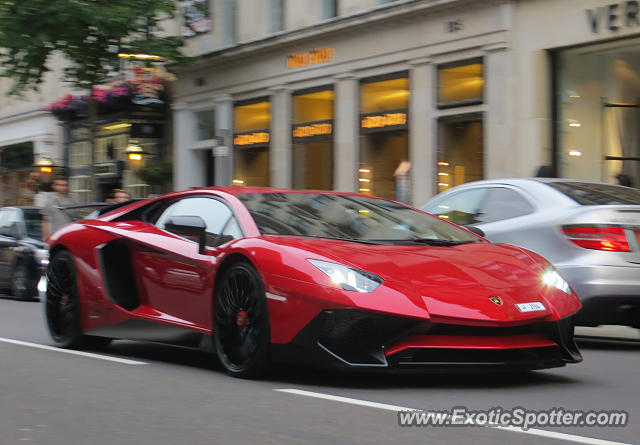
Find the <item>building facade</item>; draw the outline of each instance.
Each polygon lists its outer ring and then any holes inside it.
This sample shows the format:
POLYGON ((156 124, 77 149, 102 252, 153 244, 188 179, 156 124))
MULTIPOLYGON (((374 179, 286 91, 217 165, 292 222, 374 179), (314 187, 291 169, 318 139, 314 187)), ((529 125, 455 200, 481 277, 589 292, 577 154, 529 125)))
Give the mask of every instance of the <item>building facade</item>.
POLYGON ((173 104, 175 143, 174 179, 176 188, 230 184, 360 191, 420 205, 437 192, 471 180, 512 176, 532 176, 539 165, 554 164, 559 176, 611 182, 619 171, 638 178, 637 97, 635 38, 639 36, 637 1, 610 4, 601 0, 441 1, 271 1, 230 0, 209 2, 213 29, 190 40, 189 47, 198 62, 178 73, 173 104))
MULTIPOLYGON (((47 74, 42 88, 36 92, 29 92, 20 97, 9 95, 12 85, 10 79, 0 78, 0 205, 31 204, 39 182, 46 181, 50 178, 43 178, 33 166, 39 162, 53 163, 61 165, 63 158, 60 142, 63 136, 63 132, 55 117, 43 108, 63 93, 68 91, 54 76, 47 74)), ((61 67, 61 60, 55 58, 52 62, 52 68, 61 67)))

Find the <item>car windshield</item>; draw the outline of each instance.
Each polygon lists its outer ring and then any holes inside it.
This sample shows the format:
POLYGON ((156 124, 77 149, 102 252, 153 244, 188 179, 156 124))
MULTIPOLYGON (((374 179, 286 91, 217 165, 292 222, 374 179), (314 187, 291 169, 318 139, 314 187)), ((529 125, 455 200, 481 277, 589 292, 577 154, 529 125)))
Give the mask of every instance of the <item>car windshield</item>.
POLYGON ((23 209, 25 225, 28 237, 36 239, 42 239, 42 215, 38 209, 23 209))
POLYGON ((640 205, 640 190, 632 188, 600 183, 578 182, 570 181, 572 182, 553 181, 546 184, 574 200, 581 205, 640 205))
POLYGON ((286 193, 246 193, 237 195, 251 214, 261 233, 265 235, 286 235, 340 239, 360 242, 403 243, 420 243, 444 246, 475 242, 481 240, 475 235, 437 218, 395 202, 379 199, 354 196, 323 194, 284 192, 286 193))

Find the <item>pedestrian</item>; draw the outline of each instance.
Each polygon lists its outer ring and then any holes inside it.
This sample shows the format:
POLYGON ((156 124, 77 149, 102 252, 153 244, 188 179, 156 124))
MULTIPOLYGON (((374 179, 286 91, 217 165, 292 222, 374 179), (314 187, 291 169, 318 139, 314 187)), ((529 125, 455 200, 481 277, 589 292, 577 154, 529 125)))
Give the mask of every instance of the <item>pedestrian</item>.
POLYGON ((394 172, 395 182, 395 200, 407 204, 411 204, 411 163, 404 158, 398 165, 394 172))
POLYGON ((69 193, 68 180, 64 177, 56 177, 53 181, 52 185, 53 191, 44 196, 42 202, 41 214, 43 215, 42 230, 42 236, 45 240, 47 236, 64 226, 72 222, 72 213, 61 209, 69 206, 77 205, 78 201, 72 196, 69 193))
POLYGON ((120 189, 114 189, 112 193, 113 198, 112 198, 111 202, 114 203, 119 203, 126 202, 130 200, 131 200, 130 194, 124 190, 120 189))
POLYGON ((615 176, 618 184, 619 185, 627 187, 633 187, 633 182, 630 175, 622 173, 620 173, 615 176))

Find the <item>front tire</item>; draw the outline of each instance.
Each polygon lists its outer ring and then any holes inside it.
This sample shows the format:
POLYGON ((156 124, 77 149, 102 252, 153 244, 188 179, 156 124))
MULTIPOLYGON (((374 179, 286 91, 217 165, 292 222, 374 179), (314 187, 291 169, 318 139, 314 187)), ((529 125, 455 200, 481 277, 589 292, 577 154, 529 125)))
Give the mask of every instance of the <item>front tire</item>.
POLYGON ((84 335, 82 331, 81 308, 78 290, 74 260, 69 251, 59 251, 51 259, 47 273, 48 282, 45 303, 45 315, 49 332, 56 345, 65 348, 99 348, 106 347, 112 339, 84 335))
POLYGON ((11 289, 12 296, 17 299, 24 301, 32 300, 36 293, 36 289, 34 283, 30 281, 30 274, 27 265, 23 261, 19 261, 16 265, 13 271, 11 289))
POLYGON ((232 376, 243 378, 258 378, 265 374, 268 368, 270 360, 270 339, 269 318, 264 287, 261 279, 255 268, 250 263, 242 261, 231 265, 224 273, 216 288, 214 304, 214 340, 217 354, 225 370, 232 376))

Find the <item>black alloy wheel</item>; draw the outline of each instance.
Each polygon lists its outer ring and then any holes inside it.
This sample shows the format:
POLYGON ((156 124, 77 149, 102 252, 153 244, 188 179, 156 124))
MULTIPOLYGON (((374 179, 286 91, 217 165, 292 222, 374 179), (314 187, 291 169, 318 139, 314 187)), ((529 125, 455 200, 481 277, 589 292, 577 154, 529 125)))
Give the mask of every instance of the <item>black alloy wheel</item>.
POLYGON ((237 377, 248 378, 258 378, 266 372, 269 364, 270 341, 269 320, 265 291, 260 276, 252 265, 246 262, 238 262, 229 267, 225 272, 216 289, 214 305, 214 338, 217 354, 222 364, 229 374, 237 377))
POLYGON ((68 251, 60 251, 53 256, 50 262, 47 273, 48 282, 45 303, 45 314, 49 331, 52 338, 58 346, 66 348, 97 348, 104 347, 110 343, 111 339, 107 338, 87 336, 82 333, 80 299, 77 288, 76 274, 73 257, 68 251))
POLYGON ((34 284, 30 282, 30 274, 26 264, 21 260, 15 267, 13 271, 11 289, 12 296, 17 299, 25 301, 32 299, 35 295, 36 291, 34 284))

